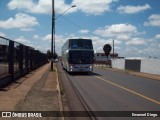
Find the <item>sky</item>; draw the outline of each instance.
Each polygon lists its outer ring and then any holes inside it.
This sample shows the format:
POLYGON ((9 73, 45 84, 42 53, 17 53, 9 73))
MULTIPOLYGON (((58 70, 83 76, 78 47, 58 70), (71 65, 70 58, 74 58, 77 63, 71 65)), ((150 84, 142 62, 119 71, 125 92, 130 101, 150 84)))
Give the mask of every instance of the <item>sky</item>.
MULTIPOLYGON (((106 44, 112 44, 114 39, 115 47, 115 52, 119 54, 119 56, 124 57, 155 57, 160 58, 160 6, 160 0, 55 0, 55 40, 56 52, 61 56, 61 48, 67 39, 72 38, 87 38, 92 39, 94 50, 98 53, 103 51, 103 46, 106 44), (72 5, 76 5, 76 7, 71 8, 72 5)), ((24 44, 35 48, 43 52, 46 52, 51 49, 51 41, 52 19, 52 0, 0 0, 0 36, 2 36, 24 44)))

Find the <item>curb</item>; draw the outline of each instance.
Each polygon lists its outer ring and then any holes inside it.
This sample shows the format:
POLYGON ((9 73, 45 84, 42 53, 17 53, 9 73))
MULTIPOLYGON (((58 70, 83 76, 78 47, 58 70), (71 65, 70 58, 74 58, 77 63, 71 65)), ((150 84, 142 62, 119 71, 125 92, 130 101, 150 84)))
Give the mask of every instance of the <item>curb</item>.
MULTIPOLYGON (((57 89, 59 93, 59 99, 60 111, 64 111, 63 107, 62 98, 60 93, 61 91, 60 90, 59 77, 58 73, 57 70, 58 72, 57 67, 55 67, 56 74, 57 76, 56 81, 57 79, 57 89)), ((65 118, 63 117, 60 118, 63 120, 65 120, 65 118)))

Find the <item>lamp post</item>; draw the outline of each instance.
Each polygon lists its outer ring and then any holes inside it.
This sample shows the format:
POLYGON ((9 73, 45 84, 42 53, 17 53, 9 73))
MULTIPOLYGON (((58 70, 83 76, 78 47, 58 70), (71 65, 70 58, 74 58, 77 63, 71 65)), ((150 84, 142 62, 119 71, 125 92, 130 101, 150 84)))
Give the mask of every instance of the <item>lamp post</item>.
POLYGON ((55 14, 54 5, 54 0, 52 0, 52 30, 51 43, 51 70, 53 70, 53 55, 55 55, 55 20, 61 16, 71 8, 76 7, 76 5, 73 5, 67 9, 61 14, 55 18, 55 14), (53 47, 53 45, 54 45, 54 46, 53 47))
POLYGON ((114 58, 114 39, 113 41, 113 60, 114 58))
POLYGON ((71 6, 58 16, 54 19, 57 19, 65 13, 70 9, 76 7, 76 5, 73 5, 71 6))

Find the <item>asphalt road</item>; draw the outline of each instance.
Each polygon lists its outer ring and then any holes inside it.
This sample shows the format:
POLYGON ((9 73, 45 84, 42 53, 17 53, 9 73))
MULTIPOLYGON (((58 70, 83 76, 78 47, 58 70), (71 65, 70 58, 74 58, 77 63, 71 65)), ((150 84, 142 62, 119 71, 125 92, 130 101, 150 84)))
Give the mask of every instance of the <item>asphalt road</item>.
POLYGON ((94 72, 87 75, 88 74, 74 74, 70 75, 70 77, 72 81, 87 104, 91 109, 93 111, 150 111, 160 111, 160 81, 139 77, 131 75, 124 73, 113 71, 105 70, 94 68, 94 72))

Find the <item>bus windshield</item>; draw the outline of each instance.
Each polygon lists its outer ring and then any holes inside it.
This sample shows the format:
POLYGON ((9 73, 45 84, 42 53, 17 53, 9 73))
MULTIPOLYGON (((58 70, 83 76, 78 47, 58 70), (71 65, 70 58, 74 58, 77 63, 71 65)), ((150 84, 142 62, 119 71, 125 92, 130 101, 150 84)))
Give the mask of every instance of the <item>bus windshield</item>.
POLYGON ((94 56, 94 55, 93 51, 70 51, 69 54, 69 63, 72 64, 93 64, 94 56))
POLYGON ((70 39, 70 41, 69 45, 71 49, 93 49, 92 42, 91 40, 87 39, 70 39))

